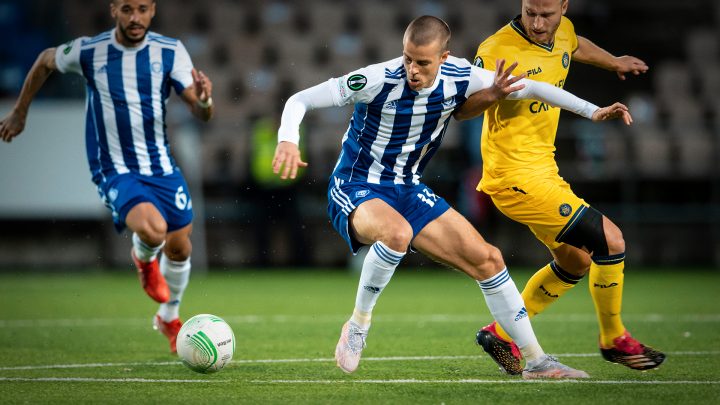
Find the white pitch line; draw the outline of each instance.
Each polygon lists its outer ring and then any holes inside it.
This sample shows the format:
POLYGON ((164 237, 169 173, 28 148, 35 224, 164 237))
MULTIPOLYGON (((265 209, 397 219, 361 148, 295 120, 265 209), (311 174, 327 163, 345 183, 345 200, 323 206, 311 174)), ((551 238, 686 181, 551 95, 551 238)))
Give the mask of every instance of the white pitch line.
POLYGON ((470 379, 448 380, 425 380, 409 379, 379 380, 370 379, 366 380, 253 380, 250 382, 260 384, 591 384, 626 385, 631 384, 654 385, 719 385, 720 381, 697 381, 687 380, 683 381, 663 380, 654 380, 650 381, 642 380, 571 380, 567 379, 561 380, 523 380, 519 379, 497 380, 470 379))
MULTIPOLYGON (((166 362, 137 362, 115 363, 90 363, 68 364, 40 365, 10 366, 0 367, 0 371, 38 370, 41 369, 67 369, 90 368, 126 367, 137 366, 158 366, 181 365, 181 361, 170 361, 166 362)), ((482 353, 477 355, 439 356, 398 356, 376 357, 364 357, 362 361, 425 361, 448 360, 489 360, 490 358, 482 353)), ((240 359, 232 360, 231 364, 274 364, 326 362, 335 362, 335 358, 291 358, 287 359, 240 359)), ((697 356, 720 355, 720 351, 679 351, 675 352, 665 352, 671 356, 697 356)), ((563 358, 599 357, 600 353, 565 353, 552 355, 563 358)))
POLYGON ((113 382, 148 383, 219 383, 228 382, 231 380, 200 380, 178 379, 157 379, 135 378, 96 378, 74 377, 68 377, 64 378, 58 377, 43 377, 35 378, 13 377, 0 377, 0 382, 6 381, 35 382, 113 382))
MULTIPOLYGON (((146 318, 62 318, 60 319, 0 319, 0 328, 71 327, 135 326, 142 326, 150 324, 150 320, 146 318)), ((298 323, 304 324, 313 323, 326 323, 341 322, 346 320, 346 315, 238 315, 222 317, 231 324, 244 324, 273 323, 285 324, 298 323)), ((476 323, 488 318, 489 314, 379 314, 373 318, 377 322, 440 323, 476 323)), ((652 323, 671 322, 714 323, 720 322, 720 314, 685 314, 676 316, 660 314, 624 314, 623 319, 627 321, 652 323)), ((594 323, 598 320, 593 312, 581 314, 544 314, 533 319, 533 322, 594 323)))
POLYGON ((95 368, 118 367, 141 366, 161 366, 179 364, 183 364, 179 361, 174 361, 170 362, 138 362, 116 363, 91 363, 69 364, 42 365, 32 366, 31 365, 25 366, 20 366, 0 367, 0 371, 5 370, 27 370, 50 369, 62 369, 85 368, 95 368))

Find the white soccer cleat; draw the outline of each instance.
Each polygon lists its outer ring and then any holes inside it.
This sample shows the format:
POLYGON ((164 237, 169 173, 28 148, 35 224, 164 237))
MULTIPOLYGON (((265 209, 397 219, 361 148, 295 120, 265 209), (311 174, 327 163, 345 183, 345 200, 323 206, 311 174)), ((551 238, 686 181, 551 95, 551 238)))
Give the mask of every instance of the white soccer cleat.
POLYGON ((551 356, 545 354, 545 357, 537 364, 531 367, 526 366, 522 373, 523 379, 540 379, 544 378, 553 379, 572 379, 589 378, 589 375, 585 372, 581 370, 576 370, 561 363, 551 356))
POLYGON ((341 335, 335 350, 335 358, 338 367, 346 373, 353 373, 358 367, 362 351, 366 345, 365 341, 369 330, 362 328, 353 322, 348 321, 342 326, 341 335))

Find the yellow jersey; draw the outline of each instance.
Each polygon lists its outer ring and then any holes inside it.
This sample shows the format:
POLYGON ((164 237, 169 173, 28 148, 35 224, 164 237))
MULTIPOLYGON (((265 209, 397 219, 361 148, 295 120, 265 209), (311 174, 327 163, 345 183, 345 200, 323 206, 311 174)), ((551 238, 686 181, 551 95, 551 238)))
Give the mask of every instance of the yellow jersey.
MULTIPOLYGON (((478 188, 489 194, 527 181, 529 175, 557 175, 558 169, 554 158, 556 133, 561 109, 535 100, 501 100, 486 111, 482 130, 481 149, 483 161, 483 176, 478 188)), ((521 17, 517 17, 479 45, 474 64, 495 71, 496 59, 505 59, 506 67, 516 61, 520 64, 513 73, 526 72, 527 78, 563 87, 568 73, 571 57, 579 44, 572 24, 569 19, 562 17, 552 45, 536 44, 526 35, 520 22, 521 17)))

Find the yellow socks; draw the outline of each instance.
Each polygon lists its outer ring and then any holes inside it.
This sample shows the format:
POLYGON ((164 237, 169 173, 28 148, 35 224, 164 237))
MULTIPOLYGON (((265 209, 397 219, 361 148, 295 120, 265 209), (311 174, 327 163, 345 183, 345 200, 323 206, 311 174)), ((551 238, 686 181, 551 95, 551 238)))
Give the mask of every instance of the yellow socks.
POLYGON ((624 253, 622 254, 599 257, 593 257, 593 262, 590 267, 589 282, 590 293, 594 301, 600 329, 600 343, 602 347, 609 348, 614 345, 613 339, 621 335, 626 331, 621 319, 622 294, 624 282, 624 253))
MULTIPOLYGON (((560 297, 567 291, 576 285, 582 277, 573 275, 563 270, 553 261, 536 272, 527 283, 522 293, 522 297, 525 303, 525 307, 528 313, 531 318, 542 311, 560 297)), ((497 323, 496 331, 500 337, 508 341, 513 341, 502 328, 497 323)))

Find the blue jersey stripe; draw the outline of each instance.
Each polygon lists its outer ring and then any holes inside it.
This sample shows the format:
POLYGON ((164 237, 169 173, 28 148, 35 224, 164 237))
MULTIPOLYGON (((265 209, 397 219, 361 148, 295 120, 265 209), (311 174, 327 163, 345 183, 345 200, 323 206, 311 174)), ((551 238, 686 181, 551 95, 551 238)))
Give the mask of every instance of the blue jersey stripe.
POLYGON ((150 47, 146 47, 137 53, 136 58, 136 73, 138 89, 141 103, 141 109, 143 117, 143 126, 146 144, 151 163, 151 168, 153 175, 162 175, 163 171, 160 162, 158 149, 155 137, 154 122, 152 100, 152 88, 150 58, 150 47))
POLYGON ((391 83, 385 83, 382 89, 376 97, 368 104, 357 104, 355 110, 348 133, 355 136, 351 142, 344 142, 341 166, 350 167, 350 173, 345 174, 350 181, 366 181, 368 176, 368 169, 372 166, 373 159, 370 153, 371 147, 376 138, 378 133, 382 109, 384 104, 395 85, 391 83))
POLYGON ((152 42, 155 42, 162 45, 170 46, 174 46, 175 44, 174 42, 166 41, 162 39, 158 38, 150 37, 148 40, 152 42))
POLYGON ((90 167, 93 181, 98 184, 102 177, 102 173, 107 173, 112 175, 117 173, 108 153, 107 135, 102 111, 102 107, 99 94, 96 85, 94 68, 95 48, 89 48, 81 51, 80 60, 83 73, 87 81, 88 97, 88 113, 86 117, 86 122, 92 122, 92 126, 93 132, 89 132, 86 126, 86 147, 88 160, 90 167))
POLYGON ((173 38, 165 36, 155 33, 149 33, 147 37, 151 40, 156 40, 159 42, 164 42, 169 45, 176 45, 176 44, 178 40, 175 38, 173 38))
POLYGON ((130 118, 130 114, 124 89, 122 59, 123 53, 112 46, 108 47, 107 72, 109 89, 112 97, 116 123, 125 166, 132 170, 137 170, 139 166, 136 156, 133 142, 130 118))
MULTIPOLYGON (((442 131, 441 132, 436 139, 429 144, 426 154, 423 156, 421 161, 418 165, 417 172, 421 176, 425 168, 439 148, 443 140, 450 122, 449 119, 444 122, 442 131)), ((466 101, 466 92, 469 85, 469 81, 459 81, 455 82, 456 90, 455 101, 457 105, 459 105, 466 101)))
MULTIPOLYGON (((166 72, 168 79, 168 83, 173 86, 177 94, 181 94, 184 89, 184 87, 181 83, 174 79, 169 76, 171 70, 174 64, 175 55, 175 51, 173 49, 163 48, 162 51, 162 55, 163 65, 166 70, 166 72)), ((169 90, 166 96, 169 97, 169 90)))
POLYGON ((111 32, 107 31, 109 32, 102 33, 92 38, 85 40, 81 41, 81 46, 91 45, 104 41, 109 40, 111 36, 111 32))
POLYGON ((400 153, 409 135, 413 113, 413 108, 417 92, 413 91, 406 82, 404 85, 401 97, 397 100, 395 116, 393 121, 392 136, 383 154, 381 162, 384 168, 380 179, 381 183, 386 181, 393 182, 395 174, 391 169, 395 164, 400 153))
POLYGON ((439 148, 441 144, 447 130, 450 121, 449 119, 444 121, 442 130, 440 134, 429 144, 425 154, 418 165, 417 172, 420 176, 423 173, 425 168, 439 148))
POLYGON ((462 68, 449 64, 445 64, 441 65, 441 71, 444 73, 465 73, 469 75, 470 71, 471 73, 471 68, 469 67, 462 68))
MULTIPOLYGON (((407 184, 411 184, 412 180, 412 169, 414 165, 421 156, 423 147, 430 142, 432 134, 437 127, 442 114, 444 95, 444 82, 441 78, 437 88, 428 96, 427 111, 421 134, 419 139, 415 145, 414 151, 410 153, 403 171, 404 176, 407 184)), ((417 171, 418 176, 422 176, 422 171, 417 171)), ((426 153, 430 152, 429 148, 426 153)))
MULTIPOLYGON (((162 121, 165 122, 167 111, 167 107, 165 101, 170 97, 171 84, 170 75, 174 65, 174 60, 175 54, 174 50, 163 48, 162 51, 163 79, 164 84, 161 89, 162 121)), ((168 145, 167 127, 163 124, 164 132, 163 136, 165 144, 168 145)), ((170 154, 170 161, 173 167, 175 166, 174 158, 170 154)))

